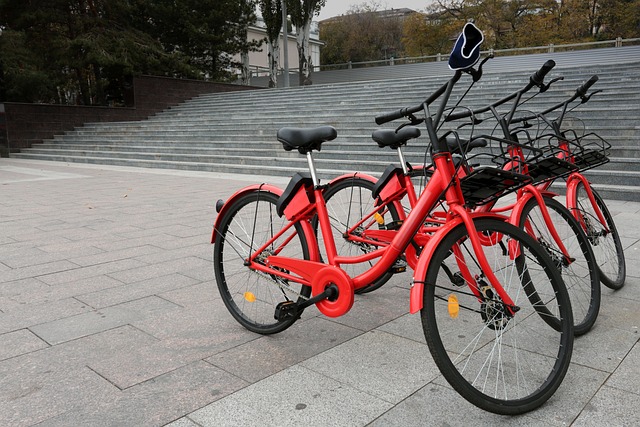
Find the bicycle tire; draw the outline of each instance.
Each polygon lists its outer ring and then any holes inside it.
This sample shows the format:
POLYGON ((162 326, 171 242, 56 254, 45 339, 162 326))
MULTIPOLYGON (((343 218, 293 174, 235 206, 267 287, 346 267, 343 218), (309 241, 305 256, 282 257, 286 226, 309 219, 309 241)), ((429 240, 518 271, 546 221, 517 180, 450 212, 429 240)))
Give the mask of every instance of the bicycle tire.
POLYGON ((544 201, 554 227, 573 262, 567 263, 546 225, 537 200, 533 197, 524 205, 518 226, 525 229, 525 223, 529 224, 534 237, 545 249, 560 272, 570 297, 574 322, 574 332, 576 336, 583 335, 591 329, 597 318, 599 311, 601 299, 600 280, 594 254, 581 226, 566 207, 551 197, 545 196, 544 201))
POLYGON ((591 188, 596 202, 606 222, 610 232, 606 233, 599 220, 595 210, 589 199, 584 184, 581 180, 577 185, 572 206, 579 210, 582 215, 585 232, 590 243, 598 266, 602 284, 609 288, 616 290, 620 289, 624 286, 626 277, 626 265, 622 243, 613 218, 602 198, 595 189, 591 188))
MULTIPOLYGON (((276 212, 277 195, 267 191, 257 189, 238 198, 226 211, 220 222, 217 239, 214 246, 213 259, 216 282, 224 304, 235 319, 248 330, 261 334, 272 334, 280 332, 291 326, 300 316, 278 321, 274 316, 277 304, 286 301, 298 301, 311 295, 311 287, 295 283, 291 283, 276 276, 252 270, 245 265, 245 261, 248 257, 250 247, 256 249, 260 247, 286 224, 286 218, 280 218, 276 212)), ((295 231, 299 239, 294 238, 283 247, 279 255, 303 259, 309 259, 308 243, 299 224, 295 224, 295 231)), ((277 239, 277 244, 284 242, 284 238, 277 239)))
MULTIPOLYGON (((356 242, 348 237, 347 230, 376 209, 375 203, 372 194, 375 183, 360 177, 353 177, 331 185, 324 193, 325 201, 330 220, 338 256, 356 256, 378 249, 377 246, 356 242)), ((356 277, 372 267, 374 261, 356 264, 343 264, 339 266, 352 277, 356 277)), ((358 295, 371 292, 380 288, 393 276, 392 272, 388 271, 372 283, 355 291, 358 295)), ((386 224, 398 220, 398 213, 393 205, 389 204, 387 209, 377 210, 386 224)), ((372 218, 355 231, 359 233, 370 227, 378 227, 378 223, 372 218)), ((321 236, 318 236, 320 250, 324 250, 321 236)), ((317 229, 317 217, 314 221, 314 229, 317 229)))
POLYGON ((522 230, 501 220, 484 218, 473 220, 478 232, 500 236, 500 244, 483 246, 496 275, 519 309, 511 318, 497 296, 483 285, 484 296, 479 299, 464 282, 452 281, 442 265, 456 266, 463 261, 477 282, 482 283, 483 273, 476 262, 461 260, 452 255, 455 246, 460 248, 466 258, 475 256, 467 237, 468 230, 462 224, 449 232, 437 246, 430 260, 425 279, 421 319, 427 343, 436 364, 448 383, 471 403, 490 412, 507 415, 521 414, 537 408, 550 398, 562 382, 569 366, 573 347, 573 323, 569 298, 559 273, 542 247, 522 230), (518 256, 511 260, 508 247, 519 248, 518 256), (548 311, 555 315, 549 322, 543 319, 548 311), (522 291, 526 288, 535 288, 535 293, 522 291))

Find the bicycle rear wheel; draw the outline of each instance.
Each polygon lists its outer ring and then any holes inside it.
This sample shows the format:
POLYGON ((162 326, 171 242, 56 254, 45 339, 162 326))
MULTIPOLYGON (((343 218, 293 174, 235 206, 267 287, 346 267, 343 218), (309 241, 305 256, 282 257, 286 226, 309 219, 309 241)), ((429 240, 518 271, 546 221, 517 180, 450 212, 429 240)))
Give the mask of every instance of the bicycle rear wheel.
POLYGON ((450 231, 438 245, 430 260, 425 280, 421 318, 426 339, 435 362, 446 379, 464 398, 480 408, 495 413, 512 415, 524 413, 538 407, 551 397, 562 381, 569 367, 573 343, 573 322, 569 298, 559 273, 546 253, 535 241, 520 229, 503 221, 491 219, 476 219, 475 226, 484 236, 493 236, 495 242, 484 246, 484 252, 495 274, 516 306, 513 315, 490 286, 467 237, 468 231, 462 224, 450 231), (472 277, 478 286, 469 284, 464 277, 472 277), (461 266, 469 270, 469 274, 461 273, 461 266))
POLYGON ((591 187, 597 207, 602 214, 606 222, 606 228, 599 220, 596 210, 589 198, 584 184, 581 180, 577 186, 573 205, 581 214, 583 227, 594 253, 595 258, 599 268, 601 283, 610 288, 616 290, 624 286, 626 275, 626 266, 623 249, 619 234, 613 219, 603 200, 596 190, 591 187))
MULTIPOLYGON (((298 317, 280 320, 274 318, 276 306, 282 302, 309 298, 311 291, 310 287, 288 281, 274 274, 268 274, 251 269, 244 264, 249 255, 267 243, 287 222, 285 217, 280 218, 276 212, 277 195, 266 191, 256 190, 239 197, 227 210, 221 222, 214 248, 213 259, 216 281, 224 304, 237 321, 251 331, 262 334, 271 334, 283 331, 294 323, 298 317)), ((257 262, 278 251, 278 255, 294 258, 309 259, 307 242, 300 226, 296 225, 270 245, 258 256, 257 262)))
MULTIPOLYGON (((324 193, 325 200, 338 255, 348 257, 358 256, 375 250, 380 247, 373 244, 357 241, 358 238, 371 229, 378 229, 379 225, 375 218, 369 218, 351 232, 348 232, 366 216, 374 212, 382 218, 382 222, 388 224, 398 219, 398 214, 393 205, 378 209, 375 204, 375 200, 372 195, 375 184, 369 180, 358 177, 353 177, 330 186, 324 193)), ((341 264, 340 267, 352 277, 356 277, 372 267, 374 261, 355 264, 341 264)), ((370 292, 379 288, 387 282, 394 273, 387 272, 371 284, 355 291, 360 294, 370 292)), ((319 235, 319 246, 322 250, 324 246, 319 235)))
POLYGON ((600 280, 594 255, 586 236, 579 224, 568 209, 558 201, 550 197, 544 197, 544 201, 550 216, 551 221, 568 253, 571 261, 567 261, 564 257, 546 224, 539 204, 535 198, 530 199, 523 208, 519 226, 532 235, 548 253, 562 277, 570 297, 574 322, 574 332, 577 336, 588 332, 596 321, 599 312, 601 297, 600 280))

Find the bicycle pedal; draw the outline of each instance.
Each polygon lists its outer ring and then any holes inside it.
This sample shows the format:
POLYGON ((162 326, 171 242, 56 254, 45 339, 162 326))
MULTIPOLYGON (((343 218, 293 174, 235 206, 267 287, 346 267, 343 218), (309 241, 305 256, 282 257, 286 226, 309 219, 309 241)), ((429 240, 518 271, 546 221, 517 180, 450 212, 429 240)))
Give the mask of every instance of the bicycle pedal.
POLYGON ((399 273, 407 271, 406 270, 407 265, 406 261, 398 259, 390 269, 391 272, 395 274, 395 273, 399 273))
POLYGON ((296 302, 290 301, 285 301, 277 304, 275 311, 274 318, 279 321, 283 321, 288 320, 294 318, 298 315, 298 307, 296 302))
POLYGON ((396 220, 384 225, 384 228, 381 227, 381 229, 390 230, 398 230, 402 226, 403 222, 402 220, 396 220))

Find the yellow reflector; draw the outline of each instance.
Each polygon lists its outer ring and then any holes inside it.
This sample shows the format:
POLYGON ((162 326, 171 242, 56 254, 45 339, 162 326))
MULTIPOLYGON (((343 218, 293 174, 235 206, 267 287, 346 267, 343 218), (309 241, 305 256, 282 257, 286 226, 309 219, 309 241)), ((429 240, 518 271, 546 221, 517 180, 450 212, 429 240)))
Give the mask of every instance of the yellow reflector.
POLYGON ((375 212, 373 216, 377 223, 381 225, 384 225, 385 222, 383 217, 377 212, 375 212))
POLYGON ((451 294, 448 299, 448 311, 451 318, 457 318, 459 313, 459 305, 457 297, 453 294, 451 294))
POLYGON ((255 295, 251 292, 245 292, 244 295, 245 300, 249 302, 255 302, 256 300, 256 299, 255 295))

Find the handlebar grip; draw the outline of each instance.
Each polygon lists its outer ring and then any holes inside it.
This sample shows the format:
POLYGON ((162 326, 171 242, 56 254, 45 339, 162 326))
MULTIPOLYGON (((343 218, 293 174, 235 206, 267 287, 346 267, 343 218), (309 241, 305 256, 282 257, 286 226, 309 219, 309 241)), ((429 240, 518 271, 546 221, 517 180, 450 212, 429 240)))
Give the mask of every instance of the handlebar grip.
POLYGON ((473 112, 469 110, 468 110, 457 113, 452 113, 448 115, 445 116, 445 121, 450 122, 448 121, 453 121, 469 117, 473 114, 473 112))
POLYGON ((375 117, 375 120, 376 124, 381 125, 400 118, 404 117, 407 113, 408 108, 403 108, 401 109, 393 112, 385 113, 381 115, 375 117))
POLYGON ((591 86, 596 83, 599 79, 598 75, 593 75, 589 80, 582 85, 576 90, 576 94, 582 97, 586 95, 586 93, 591 86))
POLYGON ((545 76, 555 67, 556 63, 552 60, 549 60, 544 63, 542 67, 532 75, 530 79, 535 85, 539 85, 543 84, 545 76))

